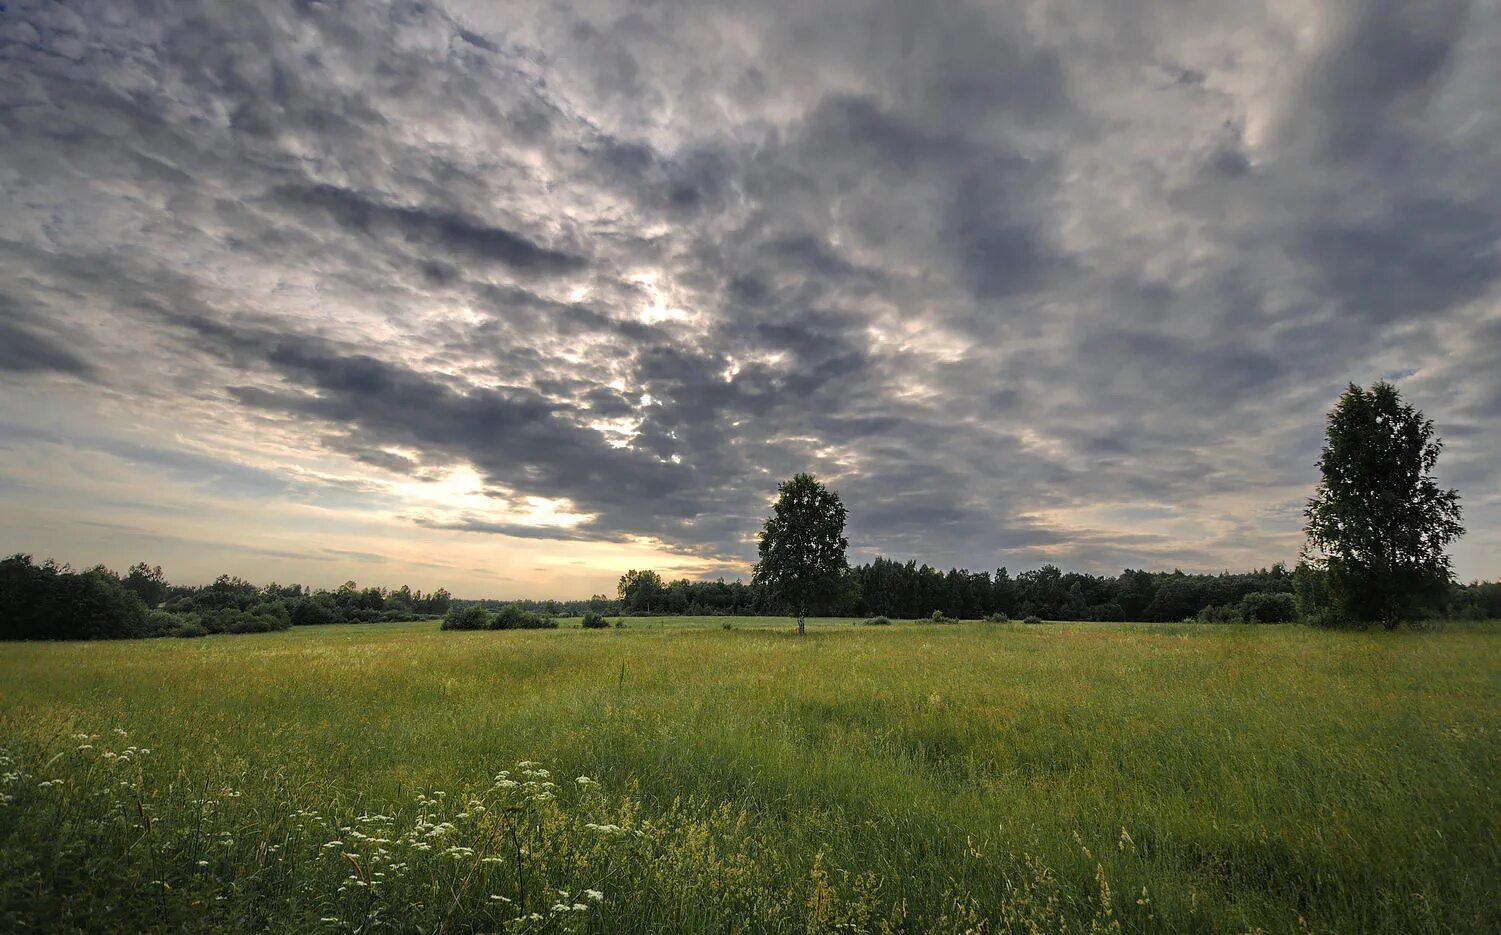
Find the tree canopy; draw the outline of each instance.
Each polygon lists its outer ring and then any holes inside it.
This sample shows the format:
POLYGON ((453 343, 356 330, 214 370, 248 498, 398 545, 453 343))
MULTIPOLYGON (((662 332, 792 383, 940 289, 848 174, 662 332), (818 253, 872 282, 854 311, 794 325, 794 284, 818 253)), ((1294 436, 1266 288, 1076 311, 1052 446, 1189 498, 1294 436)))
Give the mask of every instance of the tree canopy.
POLYGON ((1458 491, 1441 489, 1431 476, 1443 444, 1434 435, 1433 422, 1403 400, 1391 383, 1378 382, 1368 390, 1351 383, 1328 416, 1325 445, 1319 462, 1322 479, 1305 512, 1310 551, 1328 575, 1328 593, 1338 614, 1354 620, 1377 620, 1392 628, 1420 601, 1440 597, 1453 578, 1446 546, 1463 533, 1458 491))
POLYGON ((839 601, 844 597, 851 582, 846 556, 848 542, 843 533, 848 513, 839 496, 808 473, 799 473, 779 486, 779 495, 760 535, 758 549, 759 559, 753 574, 753 583, 767 587, 798 616, 798 633, 805 633, 805 618, 808 610, 839 601))

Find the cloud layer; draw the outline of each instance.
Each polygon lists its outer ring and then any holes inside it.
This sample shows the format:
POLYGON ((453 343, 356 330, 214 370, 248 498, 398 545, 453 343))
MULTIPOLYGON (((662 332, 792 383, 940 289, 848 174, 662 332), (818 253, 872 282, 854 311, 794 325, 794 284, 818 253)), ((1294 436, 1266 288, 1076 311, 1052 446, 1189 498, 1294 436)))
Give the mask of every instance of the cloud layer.
MULTIPOLYGON (((244 553, 314 554, 337 571, 373 558, 470 575, 481 548, 507 549, 506 587, 539 593, 601 589, 620 568, 557 569, 656 558, 686 569, 740 568, 777 479, 808 468, 833 481, 850 507, 857 558, 883 553, 950 565, 1232 568, 1294 558, 1325 411, 1346 382, 1395 378, 1448 439, 1442 479, 1463 489, 1471 533, 1457 553, 1462 575, 1501 575, 1501 306, 1501 20, 1495 7, 1450 1, 1317 4, 1029 3, 415 4, 5 3, 0 17, 0 382, 0 497, 16 508, 0 532, 8 547, 86 553, 105 527, 184 541, 184 515, 209 520, 244 553), (271 516, 300 530, 297 549, 266 543, 271 516)), ((151 551, 129 536, 104 550, 151 551)))

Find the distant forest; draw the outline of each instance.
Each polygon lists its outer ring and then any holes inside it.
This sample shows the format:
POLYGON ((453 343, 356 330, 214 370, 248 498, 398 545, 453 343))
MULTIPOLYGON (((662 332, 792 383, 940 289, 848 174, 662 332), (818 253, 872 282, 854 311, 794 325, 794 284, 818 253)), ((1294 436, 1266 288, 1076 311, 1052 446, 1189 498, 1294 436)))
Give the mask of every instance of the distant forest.
MULTIPOLYGON (((1322 581, 1304 565, 1291 570, 1281 563, 1246 573, 1198 574, 1127 569, 1115 577, 1064 571, 1051 564, 1012 576, 1004 566, 993 572, 935 568, 930 565, 881 558, 850 569, 851 586, 818 610, 822 612, 909 619, 928 618, 936 611, 952 619, 978 619, 995 615, 1076 621, 1183 621, 1230 622, 1254 619, 1263 623, 1295 620, 1298 606, 1313 599, 1307 591, 1322 581), (1294 600, 1267 599, 1269 595, 1286 595, 1294 600)), ((621 578, 616 599, 598 596, 587 602, 568 602, 569 612, 688 615, 713 614, 780 615, 787 613, 763 588, 740 582, 679 580, 665 583, 654 571, 631 571, 621 578)), ((1435 616, 1482 619, 1501 617, 1501 583, 1453 584, 1445 601, 1431 609, 1435 616)), ((540 608, 552 602, 522 602, 540 608)))
POLYGON ((449 609, 452 597, 444 588, 427 594, 404 586, 396 590, 369 587, 361 589, 351 580, 333 591, 273 583, 261 587, 227 573, 208 585, 186 586, 169 584, 160 567, 139 563, 122 576, 101 565, 80 572, 51 560, 37 565, 29 555, 17 554, 0 561, 0 639, 112 639, 166 636, 193 637, 219 633, 266 632, 304 625, 414 620, 440 616, 449 609))
MULTIPOLYGON (((81 571, 53 561, 39 563, 21 553, 0 561, 0 639, 109 639, 275 631, 295 626, 436 619, 454 608, 478 606, 494 612, 509 608, 545 616, 757 615, 782 616, 789 612, 763 587, 739 581, 664 581, 655 571, 631 571, 621 577, 615 598, 599 594, 586 600, 458 600, 443 588, 427 593, 409 588, 360 587, 351 581, 333 590, 273 583, 262 586, 225 574, 209 584, 189 586, 168 583, 160 567, 139 562, 122 576, 101 565, 81 571)), ((1063 571, 1051 564, 1013 576, 1006 570, 974 572, 882 559, 851 568, 847 587, 830 596, 819 612, 900 619, 931 618, 1037 617, 1046 620, 1127 621, 1277 622, 1296 619, 1308 596, 1298 592, 1311 584, 1302 566, 1291 570, 1280 564, 1248 573, 1197 574, 1127 570, 1114 577, 1063 571)), ((1501 618, 1501 583, 1452 584, 1446 599, 1431 610, 1434 616, 1456 619, 1501 618)))

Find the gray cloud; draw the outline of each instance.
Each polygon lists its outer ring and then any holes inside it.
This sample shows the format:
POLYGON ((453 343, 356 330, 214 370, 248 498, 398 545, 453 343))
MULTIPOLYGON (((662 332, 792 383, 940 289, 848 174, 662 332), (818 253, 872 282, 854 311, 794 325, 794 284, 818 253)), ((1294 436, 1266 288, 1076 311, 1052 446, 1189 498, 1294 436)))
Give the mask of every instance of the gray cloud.
POLYGON ((513 232, 481 223, 460 213, 426 208, 386 205, 362 194, 326 184, 311 186, 287 186, 274 192, 277 199, 296 208, 311 208, 323 210, 337 223, 355 233, 366 236, 377 236, 385 227, 427 248, 480 260, 497 260, 513 268, 541 273, 559 273, 580 269, 585 263, 580 257, 540 246, 513 232))
POLYGON ((53 371, 90 379, 94 375, 91 365, 55 339, 38 333, 16 322, 0 318, 0 371, 27 372, 53 371))
MULTIPOLYGON (((779 478, 809 468, 832 479, 850 504, 855 548, 942 563, 1232 566, 1293 557, 1297 520, 1262 510, 1311 487, 1323 413, 1345 382, 1397 377, 1451 438, 1444 465, 1470 494, 1472 530, 1497 525, 1495 332, 1501 290, 1500 23, 1494 8, 1448 0, 1413 5, 1373 0, 1278 12, 1228 3, 1010 6, 905 2, 477 5, 22 2, 0 19, 2 217, 0 221, 0 380, 21 388, 71 375, 97 390, 58 404, 121 435, 133 414, 171 420, 175 437, 108 443, 127 464, 242 495, 397 511, 379 482, 423 483, 461 465, 477 472, 498 513, 466 506, 404 524, 415 538, 442 531, 613 542, 644 535, 727 568, 753 554, 752 535, 779 478), (533 527, 498 508, 542 497, 588 517, 573 527, 533 527), (276 467, 289 451, 335 460, 360 482, 311 483, 276 467), (251 464, 203 454, 228 435, 251 464)), ((1459 568, 1497 574, 1483 533, 1459 568)))

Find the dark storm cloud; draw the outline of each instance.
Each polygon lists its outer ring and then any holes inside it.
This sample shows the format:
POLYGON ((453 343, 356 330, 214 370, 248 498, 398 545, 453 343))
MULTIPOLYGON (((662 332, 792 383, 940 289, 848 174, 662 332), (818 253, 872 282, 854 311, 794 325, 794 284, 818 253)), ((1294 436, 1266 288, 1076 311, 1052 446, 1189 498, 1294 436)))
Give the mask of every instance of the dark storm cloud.
POLYGON ((600 533, 555 526, 541 526, 488 521, 477 517, 467 516, 460 519, 451 521, 437 521, 425 518, 417 518, 413 520, 416 525, 429 529, 450 530, 500 535, 517 538, 562 541, 598 541, 608 537, 600 533))
POLYGON ((577 270, 584 265, 583 259, 574 255, 542 247, 511 231, 482 224, 459 213, 425 208, 387 205, 361 194, 331 185, 324 184, 309 187, 289 186, 276 190, 277 199, 294 206, 321 209, 339 224, 361 235, 376 236, 386 227, 424 246, 451 254, 456 253, 480 260, 495 260, 517 269, 549 274, 577 270))
POLYGON ((60 339, 47 336, 7 317, 8 313, 4 297, 0 295, 0 371, 29 372, 53 371, 84 378, 92 378, 94 374, 92 366, 65 346, 60 339))
MULTIPOLYGON (((411 511, 413 528, 535 539, 623 541, 643 535, 722 563, 744 559, 777 479, 807 468, 832 479, 850 504, 855 548, 956 564, 1233 564, 1293 557, 1297 524, 1258 511, 1310 485, 1322 414, 1346 381, 1400 375, 1453 441, 1445 460, 1470 489, 1496 488, 1494 331, 1501 270, 1501 121, 1493 102, 1501 27, 1494 10, 1453 0, 1352 2, 1283 12, 1236 4, 1007 5, 903 2, 474 5, 451 4, 9 3, 0 19, 0 190, 8 209, 0 218, 0 381, 98 389, 64 404, 100 420, 160 415, 180 438, 111 443, 110 455, 184 483, 256 497, 394 508, 383 480, 419 484, 461 464, 479 473, 498 510, 411 511), (273 466, 290 451, 340 458, 365 479, 349 487, 295 478, 273 466), (502 508, 535 496, 587 517, 575 526, 531 527, 502 508), (255 466, 204 455, 225 437, 264 446, 255 466)), ((1471 528, 1501 519, 1501 504, 1477 505, 1471 528)))
POLYGON ((1326 279, 1326 288, 1349 308, 1352 314, 1386 319, 1429 314, 1484 295, 1501 274, 1501 254, 1496 247, 1501 238, 1501 218, 1490 208, 1436 198, 1426 198, 1396 205, 1373 219, 1315 221, 1298 244, 1326 279))
POLYGON ((1438 90, 1447 69, 1451 66, 1470 19, 1471 3, 1465 0, 1358 0, 1343 5, 1335 15, 1335 36, 1305 75, 1301 89, 1306 95, 1307 107, 1296 112, 1294 129, 1314 137, 1331 158, 1366 158, 1370 149, 1418 113, 1438 90))

